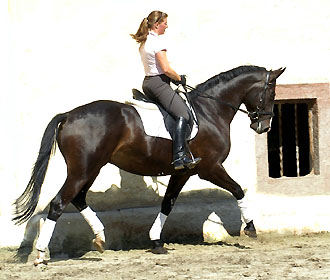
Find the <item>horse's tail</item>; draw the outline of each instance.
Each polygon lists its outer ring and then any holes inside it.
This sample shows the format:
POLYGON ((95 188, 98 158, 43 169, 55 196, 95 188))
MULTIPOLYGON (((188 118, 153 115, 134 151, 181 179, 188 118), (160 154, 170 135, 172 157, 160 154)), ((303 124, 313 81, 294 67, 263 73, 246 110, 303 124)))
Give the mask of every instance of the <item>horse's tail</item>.
POLYGON ((48 125, 43 135, 39 152, 37 160, 34 166, 30 180, 25 190, 21 196, 14 202, 15 207, 14 214, 15 217, 12 220, 17 224, 21 224, 27 221, 33 214, 35 210, 38 203, 42 184, 43 184, 47 169, 49 161, 51 156, 55 151, 59 124, 67 119, 67 114, 57 114, 51 121, 48 125))

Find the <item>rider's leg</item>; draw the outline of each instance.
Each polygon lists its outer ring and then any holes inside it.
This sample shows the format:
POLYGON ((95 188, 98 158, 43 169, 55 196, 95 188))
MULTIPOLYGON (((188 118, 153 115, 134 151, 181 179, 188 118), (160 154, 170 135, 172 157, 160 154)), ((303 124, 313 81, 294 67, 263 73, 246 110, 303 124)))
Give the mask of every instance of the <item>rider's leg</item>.
POLYGON ((175 169, 178 170, 187 167, 190 169, 194 168, 200 161, 201 159, 199 158, 195 158, 193 160, 187 152, 187 149, 189 149, 187 142, 187 138, 191 137, 190 136, 190 130, 188 122, 185 118, 181 117, 179 117, 176 122, 175 133, 174 131, 173 142, 173 164, 175 169))
POLYGON ((190 136, 191 130, 189 127, 190 114, 188 108, 182 98, 176 93, 173 90, 170 86, 170 79, 165 75, 160 75, 162 76, 148 77, 144 80, 143 87, 144 92, 151 98, 160 104, 176 121, 175 129, 173 139, 173 163, 175 169, 182 169, 186 167, 191 168, 195 167, 201 159, 197 158, 193 160, 188 154, 190 154, 189 148, 187 142, 190 136))

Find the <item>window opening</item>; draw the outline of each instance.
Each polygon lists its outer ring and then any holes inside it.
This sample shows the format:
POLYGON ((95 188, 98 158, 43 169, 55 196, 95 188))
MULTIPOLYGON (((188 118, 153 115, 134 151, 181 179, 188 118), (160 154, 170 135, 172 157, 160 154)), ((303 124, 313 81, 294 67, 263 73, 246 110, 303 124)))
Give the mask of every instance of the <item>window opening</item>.
POLYGON ((279 178, 284 176, 289 177, 296 177, 305 176, 311 173, 315 168, 314 163, 315 151, 313 151, 314 141, 317 132, 314 128, 316 119, 315 114, 316 100, 310 100, 306 102, 298 100, 294 101, 287 101, 274 104, 274 116, 272 122, 272 129, 267 135, 269 173, 269 177, 275 178, 279 178))

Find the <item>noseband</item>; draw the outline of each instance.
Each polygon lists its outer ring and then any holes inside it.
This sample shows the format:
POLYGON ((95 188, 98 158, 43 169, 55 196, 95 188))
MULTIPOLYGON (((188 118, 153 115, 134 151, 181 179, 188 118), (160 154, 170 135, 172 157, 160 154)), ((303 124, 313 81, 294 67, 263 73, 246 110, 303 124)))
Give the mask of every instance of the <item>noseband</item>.
MULTIPOLYGON (((263 116, 269 116, 271 119, 274 115, 274 113, 272 112, 263 111, 265 106, 266 93, 269 86, 272 86, 272 83, 269 82, 270 76, 270 72, 272 71, 268 71, 266 77, 266 79, 263 92, 262 93, 259 100, 259 105, 257 106, 255 111, 252 111, 241 109, 229 103, 221 101, 214 97, 209 95, 206 95, 197 89, 188 85, 185 86, 185 92, 183 92, 187 97, 190 103, 192 104, 192 103, 189 97, 189 94, 185 94, 187 93, 187 89, 197 91, 199 97, 207 98, 216 100, 218 102, 228 106, 235 110, 235 112, 240 111, 248 115, 253 123, 262 121, 259 119, 263 116)), ((175 91, 180 92, 178 89, 175 91)))

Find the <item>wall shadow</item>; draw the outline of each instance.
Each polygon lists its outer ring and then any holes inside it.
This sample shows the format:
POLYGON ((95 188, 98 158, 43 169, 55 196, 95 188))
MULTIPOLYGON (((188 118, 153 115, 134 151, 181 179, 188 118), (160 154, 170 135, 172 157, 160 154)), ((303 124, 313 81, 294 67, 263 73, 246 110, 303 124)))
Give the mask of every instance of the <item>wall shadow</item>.
POLYGON ((89 191, 87 195, 87 201, 94 211, 106 211, 116 209, 134 208, 156 206, 160 205, 162 199, 154 189, 151 185, 147 185, 142 176, 137 175, 121 170, 119 170, 121 178, 120 187, 116 185, 112 184, 109 189, 104 192, 97 192, 89 191))
MULTIPOLYGON (((99 213, 107 211, 116 211, 116 214, 111 214, 111 217, 104 217, 102 221, 106 223, 106 235, 110 237, 107 241, 107 248, 114 250, 125 250, 143 248, 149 248, 150 242, 148 234, 151 226, 160 209, 162 198, 152 186, 146 184, 142 176, 136 175, 120 170, 121 180, 120 187, 113 185, 105 192, 94 192, 90 191, 88 194, 88 202, 91 207, 99 213)), ((203 224, 211 213, 214 212, 221 218, 224 227, 231 236, 239 236, 242 224, 241 215, 236 199, 229 193, 219 188, 220 189, 213 189, 197 190, 181 193, 167 221, 163 230, 162 237, 165 242, 176 243, 190 243, 203 242, 203 224)), ((157 177, 153 177, 153 183, 157 183, 157 177)))
POLYGON ((39 229, 39 221, 41 217, 40 215, 34 215, 28 222, 25 228, 24 235, 24 237, 20 245, 15 254, 14 259, 15 262, 23 263, 27 262, 29 257, 33 250, 34 244, 35 241, 38 235, 39 229))
MULTIPOLYGON (((152 185, 147 185, 142 176, 136 175, 120 170, 121 181, 120 187, 112 184, 106 192, 88 192, 87 199, 88 204, 94 209, 105 226, 105 233, 107 238, 106 249, 117 250, 144 249, 150 248, 149 231, 152 224, 160 209, 162 198, 152 185)), ((228 193, 220 189, 197 190, 181 193, 163 229, 162 238, 166 243, 176 243, 193 244, 203 242, 203 224, 211 213, 215 212, 221 219, 225 228, 230 235, 239 235, 242 224, 240 211, 237 205, 237 201, 228 193)), ((93 249, 91 241, 95 236, 82 217, 74 207, 70 206, 66 210, 67 216, 62 215, 57 224, 49 248, 51 257, 81 257, 87 252, 93 249)), ((23 262, 27 260, 32 251, 34 243, 39 231, 39 220, 43 215, 37 215, 31 219, 27 225, 24 238, 17 252, 17 260, 23 262)), ((157 178, 153 176, 153 183, 157 183, 157 178)))

